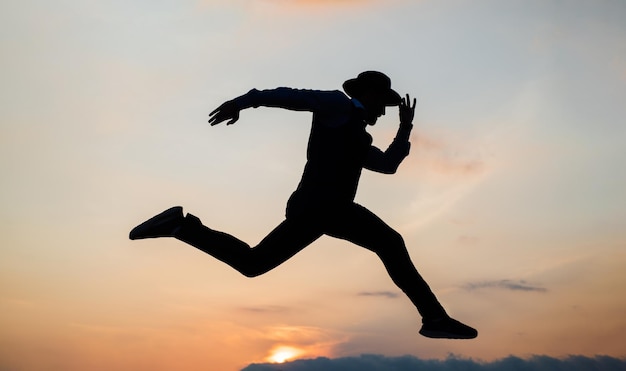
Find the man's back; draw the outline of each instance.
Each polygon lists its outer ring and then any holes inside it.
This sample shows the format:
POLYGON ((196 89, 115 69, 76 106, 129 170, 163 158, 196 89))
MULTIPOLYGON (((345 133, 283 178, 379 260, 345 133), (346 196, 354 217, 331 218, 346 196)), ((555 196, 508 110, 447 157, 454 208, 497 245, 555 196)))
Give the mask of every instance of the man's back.
POLYGON ((301 181, 296 192, 300 196, 312 204, 319 203, 330 204, 352 202, 355 196, 361 172, 370 149, 373 138, 367 133, 358 108, 354 107, 351 114, 346 122, 336 127, 331 127, 320 122, 313 121, 307 151, 307 160, 301 181))

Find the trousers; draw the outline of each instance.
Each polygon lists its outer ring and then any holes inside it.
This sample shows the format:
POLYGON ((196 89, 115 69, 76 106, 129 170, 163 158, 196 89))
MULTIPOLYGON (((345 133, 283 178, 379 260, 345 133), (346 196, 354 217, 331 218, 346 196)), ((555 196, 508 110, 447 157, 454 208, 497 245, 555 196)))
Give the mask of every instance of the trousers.
POLYGON ((265 273, 280 265, 323 235, 329 236, 345 240, 374 252, 380 259, 393 282, 406 294, 424 319, 446 317, 445 311, 425 281, 412 263, 402 236, 369 210, 358 204, 351 202, 340 206, 311 208, 287 208, 286 218, 257 245, 253 247, 231 235, 205 227, 198 218, 190 214, 186 216, 183 225, 175 237, 225 263, 247 277, 254 277, 265 273))

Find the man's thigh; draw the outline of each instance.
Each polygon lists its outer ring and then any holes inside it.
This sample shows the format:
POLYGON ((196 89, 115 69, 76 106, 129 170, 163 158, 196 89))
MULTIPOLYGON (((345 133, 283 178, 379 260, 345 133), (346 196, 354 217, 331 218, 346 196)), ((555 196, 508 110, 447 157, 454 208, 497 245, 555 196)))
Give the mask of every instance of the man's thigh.
POLYGON ((405 249, 403 240, 399 233, 389 226, 381 219, 363 206, 354 203, 349 206, 335 212, 324 224, 324 233, 330 236, 346 240, 375 252, 379 255, 385 251, 405 249))

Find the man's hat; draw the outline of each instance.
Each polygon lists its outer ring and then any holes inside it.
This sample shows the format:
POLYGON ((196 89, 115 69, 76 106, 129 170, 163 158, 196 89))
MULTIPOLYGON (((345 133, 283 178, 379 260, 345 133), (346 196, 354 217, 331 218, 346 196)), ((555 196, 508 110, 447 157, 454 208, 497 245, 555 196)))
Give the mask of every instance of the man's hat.
POLYGON ((349 96, 353 97, 363 90, 372 90, 378 93, 386 106, 395 106, 400 104, 401 98, 399 94, 391 88, 391 80, 383 73, 375 71, 366 71, 359 74, 356 78, 345 81, 342 87, 349 96))

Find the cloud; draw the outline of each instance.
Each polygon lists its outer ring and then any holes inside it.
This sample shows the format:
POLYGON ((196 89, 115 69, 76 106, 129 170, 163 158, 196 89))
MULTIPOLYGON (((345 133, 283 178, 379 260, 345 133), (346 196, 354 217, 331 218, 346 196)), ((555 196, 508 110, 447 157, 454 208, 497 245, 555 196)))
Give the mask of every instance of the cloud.
POLYGON ((391 299, 395 299, 395 298, 399 297, 399 294, 395 292, 387 291, 377 291, 375 292, 360 292, 356 295, 361 296, 370 296, 383 297, 391 299))
POLYGON ((413 154, 407 161, 415 168, 427 173, 443 176, 468 177, 473 177, 484 174, 488 169, 484 145, 475 139, 473 140, 467 138, 459 139, 455 135, 444 133, 430 133, 423 131, 411 138, 412 145, 411 148, 413 154))
POLYGON ((524 359, 512 356, 490 362, 485 362, 452 356, 442 360, 424 360, 412 356, 390 357, 379 355, 363 355, 356 357, 348 357, 332 359, 322 357, 314 359, 300 360, 278 364, 251 364, 241 371, 316 371, 320 370, 329 371, 375 371, 384 370, 407 371, 419 370, 424 371, 445 371, 460 370, 479 371, 483 370, 496 371, 515 370, 519 371, 550 370, 554 371, 565 370, 571 371, 586 370, 619 371, 626 371, 626 360, 607 356, 596 356, 592 357, 580 356, 570 356, 562 359, 539 355, 524 359))
POLYGON ((543 287, 530 285, 529 283, 524 280, 515 281, 504 279, 505 280, 485 281, 481 282, 469 283, 463 286, 463 288, 469 291, 486 288, 498 288, 510 290, 515 291, 524 291, 545 292, 548 290, 543 287))
POLYGON ((246 312, 252 314, 258 314, 279 313, 284 313, 292 311, 290 308, 284 306, 272 305, 268 305, 266 306, 251 306, 239 307, 238 310, 246 312))

